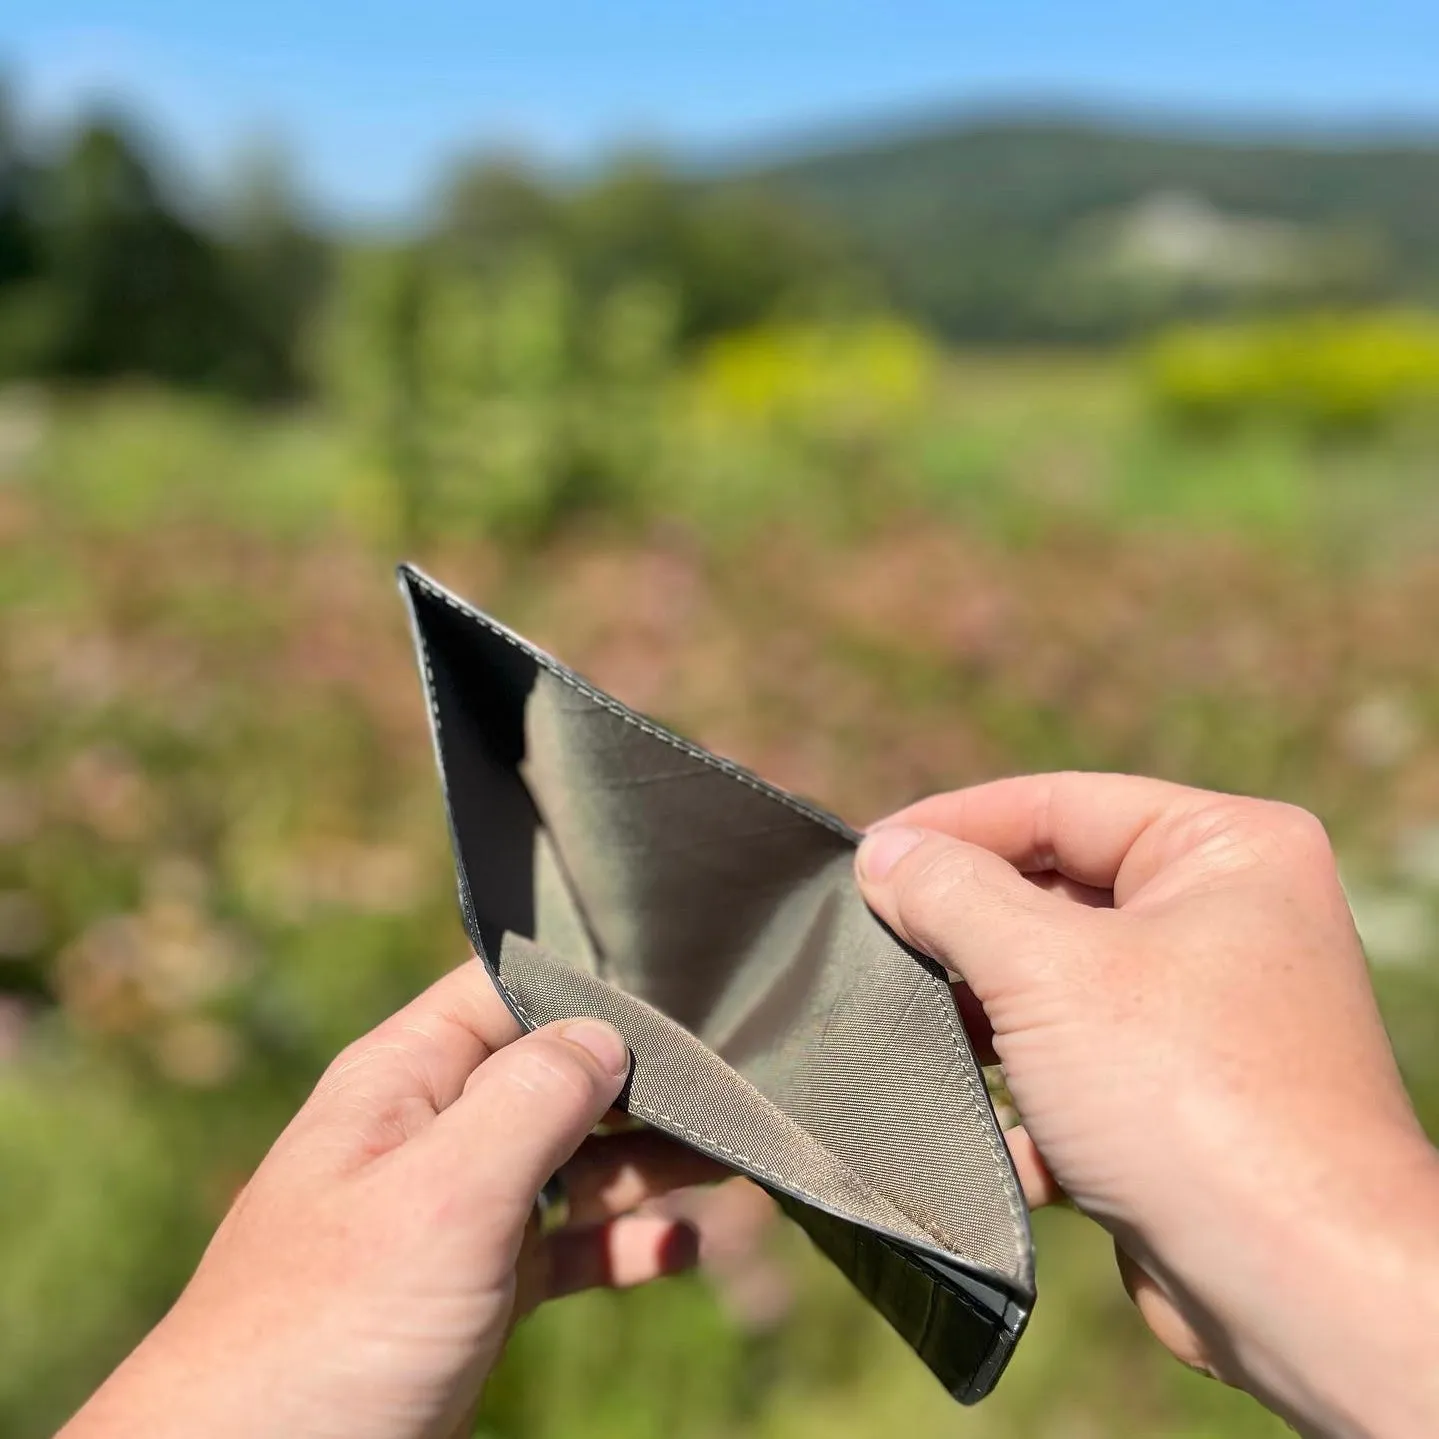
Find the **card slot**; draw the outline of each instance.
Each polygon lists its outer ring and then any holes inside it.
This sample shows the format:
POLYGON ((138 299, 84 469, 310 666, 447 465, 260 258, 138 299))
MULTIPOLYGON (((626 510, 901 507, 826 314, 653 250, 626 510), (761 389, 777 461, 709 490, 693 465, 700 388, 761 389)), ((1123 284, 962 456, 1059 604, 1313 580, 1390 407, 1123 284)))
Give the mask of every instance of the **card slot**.
POLYGON ((595 976, 580 972, 522 936, 507 935, 489 967, 511 1006, 530 1028, 561 1019, 589 1016, 604 1018, 621 1031, 634 1056, 634 1072, 625 1102, 629 1112, 682 1141, 767 1184, 776 1186, 797 1198, 909 1242, 950 1255, 951 1247, 942 1235, 928 1232, 892 1201, 870 1187, 839 1158, 694 1035, 651 1006, 595 976))

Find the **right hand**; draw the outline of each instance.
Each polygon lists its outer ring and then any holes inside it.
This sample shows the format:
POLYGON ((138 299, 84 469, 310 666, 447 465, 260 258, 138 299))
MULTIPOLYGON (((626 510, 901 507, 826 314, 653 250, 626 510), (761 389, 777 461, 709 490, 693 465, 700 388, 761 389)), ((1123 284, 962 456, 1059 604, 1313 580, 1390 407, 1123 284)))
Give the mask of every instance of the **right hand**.
POLYGON ((1382 1027, 1359 941, 1322 825, 1300 809, 1124 776, 1070 774, 1007 780, 925 800, 872 828, 858 855, 859 882, 870 906, 903 938, 947 966, 980 1048, 992 1043, 1024 1125, 1007 1136, 1031 1205, 1066 1196, 1113 1233, 1125 1282, 1151 1329, 1183 1360, 1247 1389, 1303 1429, 1332 1436, 1439 1434, 1439 1160, 1415 1118, 1382 1027))

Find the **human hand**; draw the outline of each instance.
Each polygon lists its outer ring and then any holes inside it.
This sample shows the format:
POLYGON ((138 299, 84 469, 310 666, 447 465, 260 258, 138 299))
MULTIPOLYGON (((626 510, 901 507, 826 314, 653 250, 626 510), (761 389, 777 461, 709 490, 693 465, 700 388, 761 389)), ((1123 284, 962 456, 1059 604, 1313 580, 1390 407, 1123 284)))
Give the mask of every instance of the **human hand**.
POLYGON ((1439 1164, 1412 1111, 1387 1042, 1331 849, 1319 821, 1298 809, 1123 776, 1073 774, 1008 780, 921 801, 870 830, 857 861, 866 901, 898 934, 964 980, 956 996, 981 1050, 992 1045, 1024 1125, 1007 1136, 1031 1205, 1066 1196, 1113 1233, 1125 1282, 1150 1327, 1182 1359, 1250 1390, 1295 1423, 1327 1435, 1420 1435, 1439 1431, 1439 1164))
POLYGON ((478 963, 459 968, 337 1058, 240 1195, 175 1308, 66 1429, 62 1439, 195 1436, 217 1439, 432 1439, 469 1432, 469 1416, 515 1318, 543 1300, 589 1287, 635 1285, 689 1266, 696 1256, 695 1232, 672 1218, 631 1212, 653 1195, 724 1176, 712 1162, 649 1131, 587 1139, 621 1090, 630 1059, 619 1033, 598 1020, 565 1021, 524 1036, 478 963), (537 1192, 563 1164, 571 1211, 569 1227, 543 1238, 532 1221, 537 1192))

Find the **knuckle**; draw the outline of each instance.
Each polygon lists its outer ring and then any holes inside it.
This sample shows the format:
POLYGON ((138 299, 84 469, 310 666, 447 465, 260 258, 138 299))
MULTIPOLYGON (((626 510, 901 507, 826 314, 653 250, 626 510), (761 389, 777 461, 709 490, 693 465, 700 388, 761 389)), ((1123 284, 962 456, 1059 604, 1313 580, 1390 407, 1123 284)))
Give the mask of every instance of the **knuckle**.
POLYGON ((961 894, 972 887, 977 877, 977 867, 974 857, 965 850, 946 846, 919 857, 911 872, 897 885, 896 896, 901 921, 911 938, 922 948, 931 953, 943 951, 961 894))
POLYGON ((376 1046, 374 1036, 368 1034, 347 1044, 332 1060, 323 1072, 316 1088, 316 1093, 326 1093, 345 1088, 358 1071, 363 1071, 374 1059, 376 1046))
POLYGON ((948 908, 958 892, 974 883, 978 876, 976 860, 972 852, 960 847, 947 845, 929 857, 921 874, 922 890, 929 902, 940 908, 948 908))
POLYGON ((1244 857, 1247 862, 1299 864, 1329 868, 1335 864, 1331 841, 1321 820, 1310 811, 1287 802, 1241 797, 1228 797, 1210 808, 1202 827, 1209 837, 1244 857))
POLYGON ((1296 805, 1277 801, 1260 801, 1254 831, 1256 847, 1266 860, 1292 866, 1297 865, 1310 870, 1327 870, 1335 867, 1334 851, 1325 826, 1314 814, 1296 805))
POLYGON ((1332 844, 1323 822, 1313 813, 1299 806, 1280 802, 1270 802, 1268 821, 1276 837, 1286 849, 1307 857, 1332 855, 1332 844))
POLYGON ((506 1080, 511 1087, 545 1102, 563 1104, 592 1101, 596 1087, 594 1072, 575 1046, 550 1035, 536 1034, 517 1043, 507 1051, 506 1080))
POLYGON ((1270 801, 1240 795, 1223 795, 1205 803, 1196 811, 1196 815, 1213 831, 1220 834, 1249 835, 1265 831, 1270 823, 1269 813, 1275 806, 1270 801))

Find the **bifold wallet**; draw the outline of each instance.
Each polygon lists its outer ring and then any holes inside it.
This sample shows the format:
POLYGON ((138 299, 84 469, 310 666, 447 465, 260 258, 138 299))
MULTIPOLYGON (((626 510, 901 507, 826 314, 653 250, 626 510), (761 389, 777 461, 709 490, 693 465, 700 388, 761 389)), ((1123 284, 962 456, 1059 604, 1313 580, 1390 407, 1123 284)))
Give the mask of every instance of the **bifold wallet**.
POLYGON ((623 1104, 632 1115, 764 1186, 961 1402, 974 1403, 995 1385, 1035 1299, 1028 1215, 986 1088, 942 971, 901 944, 864 904, 851 873, 856 834, 840 821, 639 715, 407 565, 400 570, 426 689, 468 936, 508 1005, 527 1028, 575 1016, 601 1016, 619 1028, 634 1056, 623 1104))

